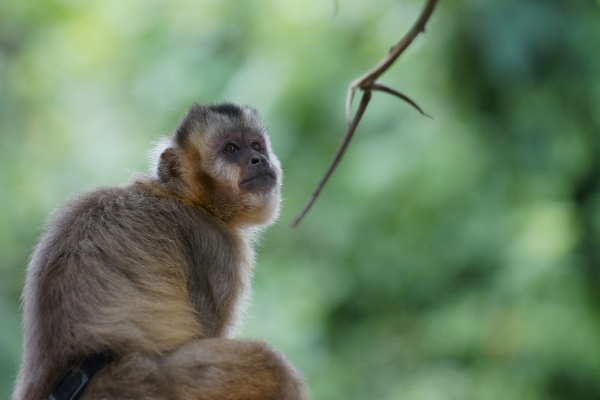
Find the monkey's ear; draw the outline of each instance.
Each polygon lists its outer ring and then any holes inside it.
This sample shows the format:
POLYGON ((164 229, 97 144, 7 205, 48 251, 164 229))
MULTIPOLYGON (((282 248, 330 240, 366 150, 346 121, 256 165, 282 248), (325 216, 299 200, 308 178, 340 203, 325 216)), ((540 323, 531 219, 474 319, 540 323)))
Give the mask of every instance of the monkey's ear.
POLYGON ((160 156, 157 170, 157 174, 159 178, 163 183, 167 183, 171 181, 180 177, 181 173, 181 165, 179 157, 175 149, 171 148, 165 149, 160 156))

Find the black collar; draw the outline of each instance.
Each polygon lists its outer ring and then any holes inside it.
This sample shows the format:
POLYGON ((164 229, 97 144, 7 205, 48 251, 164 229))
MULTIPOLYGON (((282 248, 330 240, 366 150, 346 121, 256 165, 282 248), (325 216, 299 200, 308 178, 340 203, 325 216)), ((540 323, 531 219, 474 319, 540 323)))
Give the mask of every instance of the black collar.
POLYGON ((77 400, 82 394, 90 379, 107 364, 112 361, 112 357, 106 354, 94 354, 86 357, 83 361, 78 364, 71 364, 52 390, 47 400, 77 400))

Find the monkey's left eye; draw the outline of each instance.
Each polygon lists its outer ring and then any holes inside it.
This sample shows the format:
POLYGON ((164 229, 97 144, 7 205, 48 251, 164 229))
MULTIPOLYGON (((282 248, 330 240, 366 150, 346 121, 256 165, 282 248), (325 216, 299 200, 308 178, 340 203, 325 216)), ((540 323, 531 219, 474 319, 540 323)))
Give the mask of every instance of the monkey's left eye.
POLYGON ((225 145, 224 151, 231 154, 235 153, 240 150, 239 149, 237 146, 232 143, 229 143, 225 145))
POLYGON ((250 147, 256 151, 261 151, 262 149, 262 148, 259 143, 255 142, 254 142, 252 143, 251 143, 250 147))

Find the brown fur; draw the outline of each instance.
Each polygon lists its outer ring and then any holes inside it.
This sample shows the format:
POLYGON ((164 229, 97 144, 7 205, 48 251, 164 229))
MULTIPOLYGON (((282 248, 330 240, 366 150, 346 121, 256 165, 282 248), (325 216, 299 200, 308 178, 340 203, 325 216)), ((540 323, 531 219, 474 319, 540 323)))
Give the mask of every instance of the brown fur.
POLYGON ((224 104, 213 106, 193 106, 173 136, 163 140, 156 154, 156 173, 136 175, 131 183, 117 187, 104 187, 77 196, 53 214, 31 258, 23 295, 25 345, 22 364, 13 396, 15 400, 40 400, 46 398, 67 366, 95 353, 108 352, 116 359, 94 376, 82 399, 306 399, 305 389, 300 376, 281 354, 264 343, 229 339, 249 290, 254 254, 251 246, 258 231, 276 218, 280 204, 281 171, 278 160, 271 151, 268 137, 256 112, 249 108, 224 104), (222 146, 231 140, 241 148, 239 155, 225 153, 222 146), (248 144, 258 139, 264 148, 259 152, 249 149, 248 144), (255 175, 261 178, 244 184, 255 175), (272 181, 262 174, 276 177, 272 181))

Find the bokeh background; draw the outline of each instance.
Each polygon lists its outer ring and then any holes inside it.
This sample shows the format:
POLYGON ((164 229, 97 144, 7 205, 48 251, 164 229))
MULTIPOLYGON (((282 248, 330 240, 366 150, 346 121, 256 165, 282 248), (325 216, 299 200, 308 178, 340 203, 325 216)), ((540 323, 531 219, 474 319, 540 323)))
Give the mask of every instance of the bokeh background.
POLYGON ((413 0, 255 0, 251 1, 137 0, 1 0, 0 4, 0 398, 9 398, 21 352, 19 297, 28 257, 48 213, 73 193, 101 184, 126 182, 132 171, 147 169, 146 152, 159 135, 169 133, 190 104, 229 100, 255 106, 262 113, 285 171, 284 210, 281 220, 263 235, 255 278, 255 298, 241 336, 266 339, 282 350, 307 377, 314 399, 444 400, 449 399, 600 399, 600 4, 593 0, 442 0, 426 30, 381 81, 412 96, 435 120, 424 118, 394 97, 376 93, 345 157, 311 212, 295 231, 288 226, 324 172, 345 130, 344 99, 348 83, 376 63, 411 26, 424 2, 413 0))

